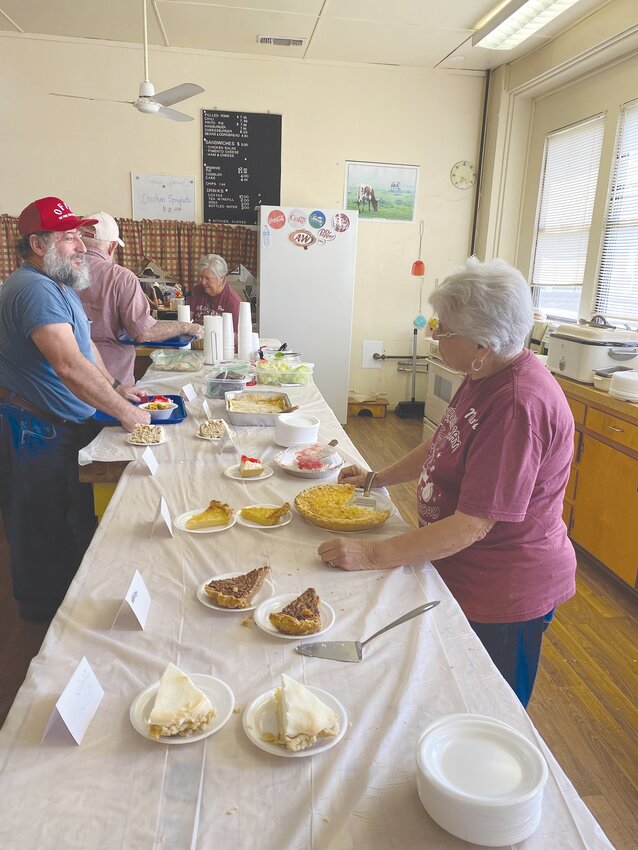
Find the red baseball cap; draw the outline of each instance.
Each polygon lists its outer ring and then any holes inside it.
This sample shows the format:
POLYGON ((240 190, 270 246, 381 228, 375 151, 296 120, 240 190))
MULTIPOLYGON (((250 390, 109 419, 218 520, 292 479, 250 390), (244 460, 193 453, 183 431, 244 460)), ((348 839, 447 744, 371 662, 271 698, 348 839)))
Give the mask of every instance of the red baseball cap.
POLYGON ((73 230, 87 224, 97 224, 97 219, 85 219, 79 218, 73 213, 65 202, 55 197, 46 197, 37 200, 27 206, 21 213, 18 220, 18 229, 21 236, 37 232, 62 231, 73 230))

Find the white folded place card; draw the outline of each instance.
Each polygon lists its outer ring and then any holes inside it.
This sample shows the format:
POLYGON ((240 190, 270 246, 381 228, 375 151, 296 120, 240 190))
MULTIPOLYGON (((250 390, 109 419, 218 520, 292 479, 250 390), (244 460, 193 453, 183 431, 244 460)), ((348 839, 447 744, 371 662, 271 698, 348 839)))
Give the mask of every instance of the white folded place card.
POLYGON ((105 693, 87 660, 83 657, 59 698, 51 715, 44 733, 43 739, 48 736, 60 737, 68 740, 69 736, 79 745, 105 693))
POLYGON ((203 413, 207 420, 213 419, 210 407, 207 400, 205 398, 203 402, 202 409, 203 413))
POLYGON ((180 393, 184 396, 186 400, 192 402, 197 398, 197 393, 192 383, 188 383, 181 388, 180 393))
POLYGON ((149 471, 151 476, 155 475, 158 469, 159 463, 152 450, 150 446, 147 447, 142 454, 141 459, 147 467, 149 471))
POLYGON ((134 628, 144 629, 150 606, 151 601, 149 592, 139 571, 135 571, 124 599, 121 604, 111 629, 134 628))
POLYGON ((167 528, 171 537, 173 537, 173 531, 171 514, 166 501, 163 495, 160 500, 153 524, 151 535, 152 536, 158 528, 167 528))

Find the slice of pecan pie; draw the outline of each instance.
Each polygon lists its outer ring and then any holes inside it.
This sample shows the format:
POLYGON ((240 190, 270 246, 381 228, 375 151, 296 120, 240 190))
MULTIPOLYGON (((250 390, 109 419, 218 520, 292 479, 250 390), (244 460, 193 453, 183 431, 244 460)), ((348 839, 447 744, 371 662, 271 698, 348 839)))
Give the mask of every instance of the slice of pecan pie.
POLYGON ((319 608, 320 599, 314 588, 309 588, 280 611, 269 613, 269 619, 272 625, 281 632, 292 635, 302 635, 309 634, 319 631, 322 627, 321 618, 319 608))
POLYGON ((248 607, 270 573, 269 566, 254 569, 247 573, 229 578, 211 580, 204 588, 206 593, 221 607, 239 609, 244 609, 248 607))

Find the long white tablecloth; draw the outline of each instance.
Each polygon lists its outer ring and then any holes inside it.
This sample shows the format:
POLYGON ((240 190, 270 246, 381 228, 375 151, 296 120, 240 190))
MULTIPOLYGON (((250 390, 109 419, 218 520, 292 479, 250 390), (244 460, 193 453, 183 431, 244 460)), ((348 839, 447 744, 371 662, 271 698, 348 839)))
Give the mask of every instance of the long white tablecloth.
MULTIPOLYGON (((435 719, 454 711, 490 715, 514 726, 542 749, 550 768, 540 827, 522 848, 607 848, 611 846, 480 644, 432 565, 379 572, 347 573, 324 566, 315 551, 329 533, 306 523, 298 514, 285 528, 262 531, 239 526, 212 534, 151 533, 160 495, 164 495, 174 516, 218 497, 236 508, 256 502, 282 502, 313 483, 280 472, 263 481, 240 482, 224 477, 223 470, 237 461, 231 446, 221 453, 193 436, 202 398, 188 405, 189 419, 168 429, 170 441, 154 450, 161 464, 154 478, 135 461, 126 470, 66 598, 0 732, 0 847, 15 850, 134 850, 202 848, 280 850, 404 850, 471 847, 440 829, 421 807, 415 784, 415 749, 420 732, 435 719), (239 711, 213 736, 178 747, 145 740, 130 724, 129 707, 140 691, 157 680, 170 660, 192 673, 209 673, 229 684, 239 710, 279 683, 281 672, 330 692, 346 707, 349 723, 344 739, 329 750, 311 757, 283 758, 261 751, 245 735, 239 711), (439 607, 376 639, 359 665, 303 657, 294 652, 295 642, 264 634, 245 614, 210 610, 196 599, 196 587, 211 576, 270 564, 277 593, 299 592, 312 585, 336 612, 336 622, 324 639, 361 639, 426 600, 441 599, 439 607), (80 747, 40 740, 55 701, 84 654, 106 693, 80 747), (135 569, 141 571, 153 601, 145 631, 109 630, 135 569)), ((338 437, 341 451, 351 461, 361 458, 314 387, 294 392, 293 402, 320 416, 322 438, 338 437)), ((85 461, 138 457, 141 451, 126 444, 120 428, 106 430, 84 453, 85 461)), ((271 428, 239 429, 236 445, 271 462, 276 451, 271 428)), ((143 382, 153 390, 174 391, 184 376, 169 381, 157 372, 143 382)), ((376 535, 393 535, 406 526, 397 514, 376 535)), ((222 402, 210 402, 215 416, 222 411, 222 402)))

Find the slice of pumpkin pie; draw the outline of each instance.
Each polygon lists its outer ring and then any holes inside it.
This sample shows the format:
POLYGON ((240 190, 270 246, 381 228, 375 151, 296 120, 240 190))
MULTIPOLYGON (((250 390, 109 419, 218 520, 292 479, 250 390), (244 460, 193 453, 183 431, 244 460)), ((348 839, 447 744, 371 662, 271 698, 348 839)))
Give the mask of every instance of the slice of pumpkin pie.
POLYGON ((233 609, 244 609, 248 607, 270 573, 269 566, 254 569, 247 573, 235 576, 231 578, 214 579, 204 586, 205 592, 221 607, 233 609))
POLYGON ((322 623, 319 608, 320 599, 314 588, 309 588, 278 612, 271 612, 268 619, 274 627, 283 633, 293 635, 303 635, 318 632, 322 627, 322 623))

